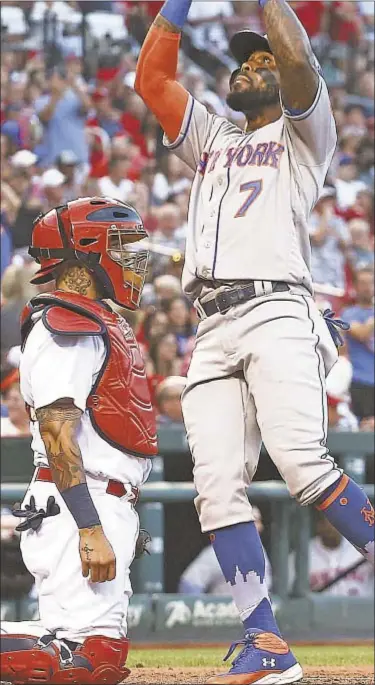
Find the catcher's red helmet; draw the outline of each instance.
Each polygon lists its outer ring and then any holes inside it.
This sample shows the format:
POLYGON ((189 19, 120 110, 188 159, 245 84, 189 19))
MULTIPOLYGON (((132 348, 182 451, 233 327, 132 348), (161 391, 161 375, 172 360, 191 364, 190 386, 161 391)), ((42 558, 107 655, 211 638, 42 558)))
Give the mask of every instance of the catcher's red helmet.
POLYGON ((139 213, 129 204, 107 198, 94 197, 78 199, 51 210, 35 220, 32 233, 32 242, 28 253, 42 266, 31 282, 37 284, 53 280, 56 267, 67 260, 79 260, 94 274, 101 284, 107 297, 120 305, 132 310, 136 309, 139 303, 146 275, 149 252, 145 243, 148 237, 139 213))

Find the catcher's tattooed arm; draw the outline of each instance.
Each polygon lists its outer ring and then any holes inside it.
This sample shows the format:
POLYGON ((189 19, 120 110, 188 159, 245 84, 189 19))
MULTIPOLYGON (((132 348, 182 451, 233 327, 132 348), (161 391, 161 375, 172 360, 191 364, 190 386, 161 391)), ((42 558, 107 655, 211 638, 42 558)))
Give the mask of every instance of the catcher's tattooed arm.
POLYGON ((87 486, 80 448, 77 439, 77 433, 83 412, 75 406, 73 400, 69 398, 63 398, 53 403, 36 410, 36 415, 39 425, 53 479, 60 493, 77 524, 79 531, 79 551, 81 559, 83 577, 90 577, 91 582, 101 582, 113 580, 116 575, 116 560, 113 550, 102 529, 100 520, 87 486))
POLYGON ((86 482, 80 449, 77 440, 76 435, 81 419, 82 413, 69 398, 63 398, 52 404, 36 410, 36 416, 39 423, 39 428, 45 447, 49 464, 54 482, 60 492, 79 484, 86 482))
POLYGON ((302 113, 308 110, 313 103, 317 93, 319 84, 319 77, 315 65, 315 60, 307 33, 294 12, 288 5, 285 0, 269 0, 264 4, 263 15, 267 37, 275 58, 280 75, 280 89, 284 106, 293 113, 302 113))

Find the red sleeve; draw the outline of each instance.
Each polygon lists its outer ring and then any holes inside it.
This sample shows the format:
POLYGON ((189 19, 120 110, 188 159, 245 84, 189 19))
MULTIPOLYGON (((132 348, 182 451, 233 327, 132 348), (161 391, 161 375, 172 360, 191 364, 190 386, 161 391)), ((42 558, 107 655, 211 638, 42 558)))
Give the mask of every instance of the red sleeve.
POLYGON ((136 72, 135 90, 141 96, 145 103, 154 114, 169 139, 173 142, 178 136, 181 129, 189 97, 188 93, 182 85, 176 81, 176 77, 180 42, 180 34, 170 33, 154 25, 150 29, 143 44, 138 60, 136 72))

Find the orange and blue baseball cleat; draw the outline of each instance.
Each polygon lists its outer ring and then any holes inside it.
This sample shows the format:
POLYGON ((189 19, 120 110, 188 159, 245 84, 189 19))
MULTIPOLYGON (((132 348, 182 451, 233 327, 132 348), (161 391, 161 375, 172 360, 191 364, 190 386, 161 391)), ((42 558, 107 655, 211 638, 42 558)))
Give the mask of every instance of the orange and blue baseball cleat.
POLYGON ((237 646, 243 645, 242 649, 232 663, 232 667, 227 674, 219 675, 207 680, 208 685, 287 685, 301 680, 303 676, 302 668, 284 640, 275 634, 256 629, 251 629, 245 633, 244 639, 233 642, 224 660, 225 662, 233 653, 237 646))

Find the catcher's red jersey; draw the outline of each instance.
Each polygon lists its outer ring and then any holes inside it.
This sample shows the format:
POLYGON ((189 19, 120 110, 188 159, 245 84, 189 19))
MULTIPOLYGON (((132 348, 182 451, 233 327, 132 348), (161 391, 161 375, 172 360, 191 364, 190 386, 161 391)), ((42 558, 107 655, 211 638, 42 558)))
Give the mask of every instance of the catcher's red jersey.
POLYGON ((77 294, 59 291, 53 293, 40 295, 32 299, 22 318, 21 325, 23 345, 32 327, 32 314, 41 309, 45 327, 52 333, 57 335, 102 336, 106 349, 106 357, 98 377, 87 400, 87 406, 93 427, 101 437, 114 447, 138 457, 149 457, 157 454, 157 441, 155 415, 151 403, 144 365, 138 345, 132 330, 125 320, 109 308, 105 303, 94 301, 77 294))

